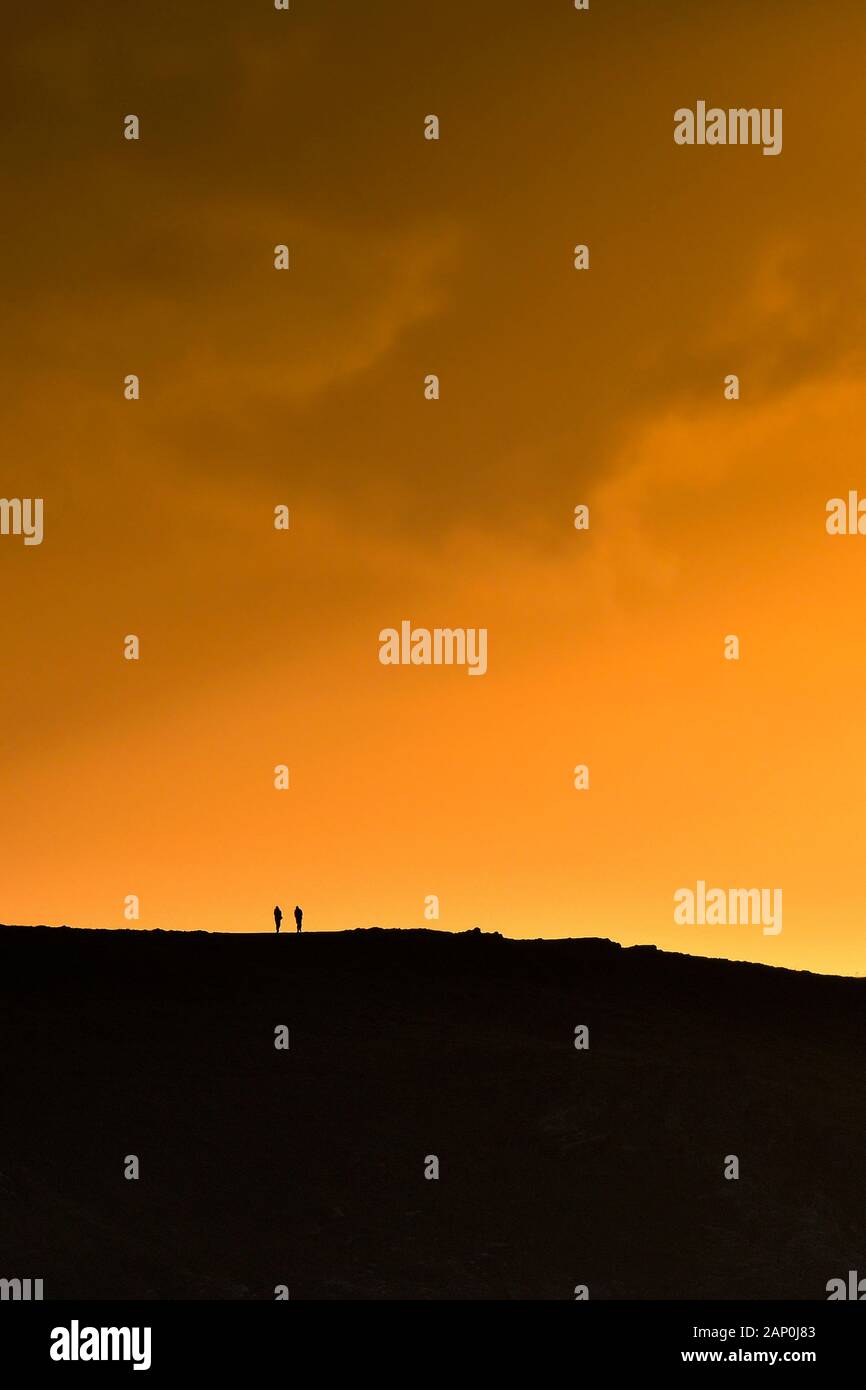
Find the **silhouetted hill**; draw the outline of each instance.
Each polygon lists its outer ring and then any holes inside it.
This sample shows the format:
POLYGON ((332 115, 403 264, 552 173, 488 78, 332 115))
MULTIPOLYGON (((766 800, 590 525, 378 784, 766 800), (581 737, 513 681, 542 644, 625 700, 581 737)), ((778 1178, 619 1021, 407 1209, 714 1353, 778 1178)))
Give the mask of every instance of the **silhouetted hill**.
POLYGON ((374 930, 315 935, 223 935, 5 927, 0 930, 2 1277, 43 1277, 46 1298, 270 1298, 281 1283, 297 1298, 572 1298, 575 1284, 588 1284, 591 1298, 824 1298, 827 1279, 866 1267, 864 1226, 864 1116, 866 1112, 866 982, 621 947, 600 940, 516 941, 473 933, 374 930), (290 1051, 274 1050, 274 1028, 290 1027, 290 1051), (425 1155, 440 1159, 440 1180, 424 1180, 425 1155), (140 1180, 122 1177, 128 1153, 140 1159, 140 1180), (574 1050, 574 1030, 589 1026, 590 1050, 574 1050), (725 1157, 740 1160, 739 1181, 723 1178, 725 1157))

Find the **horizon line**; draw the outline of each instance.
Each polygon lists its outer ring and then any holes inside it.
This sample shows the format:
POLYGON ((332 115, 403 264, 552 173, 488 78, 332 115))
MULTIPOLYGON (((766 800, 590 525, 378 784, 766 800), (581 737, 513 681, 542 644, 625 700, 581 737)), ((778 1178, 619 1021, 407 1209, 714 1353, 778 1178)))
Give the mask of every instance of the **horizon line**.
MULTIPOLYGON (((421 926, 405 927, 386 927, 373 923, 366 926, 346 927, 298 933, 289 930, 283 935, 288 939, 296 939, 298 935, 322 937, 361 932, 382 932, 397 935, 422 932, 431 936, 480 937, 518 944, 540 943, 547 944, 587 942, 604 943, 623 951, 650 950, 664 956, 726 964, 752 966, 760 969, 810 975, 825 979, 863 980, 864 974, 842 974, 734 957, 714 956, 665 949, 652 942, 625 944, 610 937, 600 936, 541 936, 523 937, 507 936, 498 930, 473 927, 457 931, 442 927, 421 926)), ((170 928, 137 926, 109 927, 74 926, 66 923, 0 923, 0 930, 33 931, 68 931, 86 933, 156 935, 165 936, 202 936, 226 938, 258 937, 280 939, 276 931, 260 930, 219 931, 202 928, 170 928)))

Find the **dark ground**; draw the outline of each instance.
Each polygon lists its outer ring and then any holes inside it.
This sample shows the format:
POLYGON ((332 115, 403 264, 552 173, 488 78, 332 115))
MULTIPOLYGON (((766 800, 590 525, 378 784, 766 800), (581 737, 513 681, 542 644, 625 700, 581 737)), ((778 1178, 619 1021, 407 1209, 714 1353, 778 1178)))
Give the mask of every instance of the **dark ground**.
POLYGON ((0 927, 0 1277, 43 1277, 46 1298, 272 1299, 275 1284, 288 1284, 292 1299, 571 1299, 575 1284, 588 1284, 590 1298, 825 1299, 827 1279, 866 1269, 866 982, 620 947, 596 940, 528 941, 422 931, 222 936, 0 927), (290 1051, 274 1050, 274 1027, 290 1026, 290 1051), (140 1157, 140 1181, 122 1177, 126 1154, 140 1157), (722 1177, 727 1154, 740 1156, 740 1181, 722 1177), (573 1049, 577 1024, 590 1027, 590 1051, 573 1049), (440 1181, 422 1176, 427 1154, 440 1157, 440 1181))

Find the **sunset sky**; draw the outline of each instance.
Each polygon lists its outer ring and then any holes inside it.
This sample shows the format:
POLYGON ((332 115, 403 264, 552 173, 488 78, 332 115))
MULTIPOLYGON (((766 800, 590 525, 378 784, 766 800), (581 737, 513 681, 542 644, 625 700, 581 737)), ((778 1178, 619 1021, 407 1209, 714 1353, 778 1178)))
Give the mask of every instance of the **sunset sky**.
POLYGON ((584 14, 568 0, 294 1, 286 14, 267 1, 92 3, 21 9, 7 20, 2 59, 2 497, 44 497, 45 543, 0 535, 3 779, 0 920, 122 928, 125 895, 140 895, 142 928, 268 931, 274 904, 302 904, 309 931, 373 925, 498 930, 509 936, 590 936, 835 973, 866 971, 866 537, 828 537, 825 502, 866 486, 866 203, 861 102, 866 12, 858 3, 595 0, 584 14), (488 628, 489 672, 380 666, 377 634, 406 618, 416 625, 488 628), (675 146, 674 110, 697 103, 784 109, 784 150, 675 146), (713 886, 782 888, 784 928, 674 926, 672 893, 701 879, 713 886), (125 634, 141 637, 141 661, 123 660, 125 634), (291 531, 274 531, 273 507, 291 507, 291 531), (741 661, 723 660, 724 636, 740 636, 741 661), (573 269, 574 244, 589 244, 590 271, 573 269), (141 400, 123 399, 126 374, 141 375, 141 400), (275 244, 290 246, 291 270, 273 269, 275 244), (723 399, 726 374, 740 375, 741 400, 723 399), (590 505, 590 531, 574 531, 576 504, 590 505), (126 114, 140 116, 140 141, 122 138, 126 114), (440 375, 441 400, 424 400, 426 374, 440 375), (440 116, 440 141, 422 138, 427 113, 440 116), (573 789, 575 764, 590 766, 590 790, 573 789), (290 791, 273 789, 277 763, 290 766, 290 791), (428 894, 440 896, 439 922, 423 920, 428 894))

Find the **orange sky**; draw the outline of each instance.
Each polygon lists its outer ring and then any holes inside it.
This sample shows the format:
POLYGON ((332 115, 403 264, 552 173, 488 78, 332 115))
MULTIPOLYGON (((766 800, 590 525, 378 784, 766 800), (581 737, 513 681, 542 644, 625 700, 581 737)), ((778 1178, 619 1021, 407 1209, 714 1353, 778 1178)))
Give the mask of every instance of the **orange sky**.
POLYGON ((140 895, 142 927, 267 930, 273 905, 303 903, 308 929, 433 925, 528 935, 590 935, 831 972, 864 973, 866 784, 866 537, 828 537, 824 503, 866 483, 864 186, 860 99, 866 16, 859 4, 591 1, 591 7, 468 0, 407 3, 198 3, 35 7, 10 19, 2 60, 0 141, 8 203, 2 234, 3 497, 45 497, 45 543, 0 535, 3 797, 0 920, 122 927, 125 895, 140 895), (377 633, 407 618, 422 626, 486 626, 489 673, 381 667, 377 633), (675 146, 672 113, 694 102, 784 108, 784 151, 675 146), (701 879, 714 886, 783 888, 784 928, 674 926, 673 891, 701 879), (574 243, 590 245, 590 272, 572 269, 574 243), (128 632, 141 636, 141 662, 121 659, 128 632), (141 401, 122 399, 126 373, 141 375, 141 401), (740 663, 722 660, 726 633, 741 637, 740 663), (273 790, 274 764, 290 765, 291 791, 273 790), (426 373, 441 375, 441 401, 423 400, 426 373), (588 534, 571 526, 576 503, 592 507, 588 534), (291 532, 273 531, 276 504, 291 507, 291 532), (740 374, 741 400, 722 399, 726 373, 740 374), (574 764, 590 765, 590 791, 573 790, 574 764), (128 112, 141 117, 140 142, 121 138, 128 112), (278 242, 291 246, 291 271, 272 269, 278 242), (427 113, 441 117, 439 143, 421 137, 427 113), (424 923, 425 895, 440 895, 439 923, 424 923))

